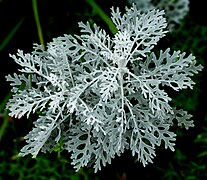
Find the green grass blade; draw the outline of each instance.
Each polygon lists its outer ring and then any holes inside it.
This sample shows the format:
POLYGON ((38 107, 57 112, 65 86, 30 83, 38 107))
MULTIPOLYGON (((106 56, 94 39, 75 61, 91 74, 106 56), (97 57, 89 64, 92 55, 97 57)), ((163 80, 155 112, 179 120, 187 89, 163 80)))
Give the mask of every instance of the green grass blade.
POLYGON ((4 111, 6 104, 12 95, 12 94, 10 91, 5 97, 1 103, 0 104, 0 113, 2 113, 4 111))
POLYGON ((39 39, 42 46, 44 47, 44 40, 42 30, 41 23, 40 23, 38 11, 37 0, 32 0, 32 4, 34 16, 37 28, 39 39))
POLYGON ((199 157, 202 157, 207 156, 207 151, 205 151, 201 153, 197 156, 199 157))
POLYGON ((110 30, 113 34, 117 33, 117 31, 118 31, 116 27, 109 16, 102 10, 94 0, 88 0, 86 1, 93 9, 101 18, 108 26, 110 30))
POLYGON ((9 122, 9 116, 7 111, 4 115, 3 113, 3 119, 2 117, 3 121, 3 122, 1 126, 0 127, 0 140, 1 142, 2 138, 4 135, 9 122))
POLYGON ((20 27, 23 22, 24 18, 24 16, 15 26, 4 39, 0 44, 0 53, 5 47, 5 45, 6 47, 8 43, 9 45, 9 43, 13 37, 20 27))
POLYGON ((2 116, 3 122, 0 127, 0 141, 1 141, 3 136, 5 133, 6 129, 8 125, 9 119, 8 110, 5 110, 6 103, 7 103, 10 98, 12 94, 13 93, 9 92, 0 104, 0 112, 2 116))

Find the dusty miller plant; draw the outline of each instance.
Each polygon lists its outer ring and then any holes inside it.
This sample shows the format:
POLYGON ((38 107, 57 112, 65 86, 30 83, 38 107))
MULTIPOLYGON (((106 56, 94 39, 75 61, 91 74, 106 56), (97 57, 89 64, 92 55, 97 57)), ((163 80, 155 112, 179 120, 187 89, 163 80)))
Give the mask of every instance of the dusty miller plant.
POLYGON ((189 0, 126 0, 130 3, 135 3, 138 9, 142 11, 146 12, 151 9, 155 9, 156 8, 161 10, 164 9, 165 11, 165 16, 167 20, 168 27, 167 27, 170 31, 174 31, 180 24, 189 11, 189 4, 190 4, 189 0))
POLYGON ((5 77, 12 87, 13 95, 6 106, 10 111, 10 115, 19 118, 23 116, 29 117, 34 112, 38 115, 33 128, 25 138, 27 144, 21 149, 19 156, 24 156, 30 154, 35 158, 40 152, 47 152, 54 148, 61 143, 63 148, 71 154, 72 163, 76 170, 88 165, 93 165, 95 172, 108 163, 117 155, 121 155, 126 149, 130 149, 133 155, 137 155, 138 160, 145 166, 152 161, 155 156, 155 149, 162 144, 166 148, 174 149, 176 134, 169 129, 174 124, 188 128, 193 126, 192 116, 182 109, 177 109, 169 104, 171 99, 165 90, 167 86, 176 91, 187 88, 193 88, 194 83, 190 77, 202 70, 202 65, 197 65, 195 58, 192 54, 188 55, 184 52, 172 51, 168 48, 157 53, 152 52, 155 45, 167 33, 165 29, 167 25, 163 10, 151 10, 145 13, 138 11, 134 4, 122 14, 118 8, 112 8, 112 20, 116 26, 118 31, 112 38, 101 28, 94 24, 80 22, 81 35, 66 35, 54 39, 48 44, 45 50, 39 45, 35 44, 33 52, 25 53, 19 49, 16 55, 10 55, 20 67, 19 72, 5 77))

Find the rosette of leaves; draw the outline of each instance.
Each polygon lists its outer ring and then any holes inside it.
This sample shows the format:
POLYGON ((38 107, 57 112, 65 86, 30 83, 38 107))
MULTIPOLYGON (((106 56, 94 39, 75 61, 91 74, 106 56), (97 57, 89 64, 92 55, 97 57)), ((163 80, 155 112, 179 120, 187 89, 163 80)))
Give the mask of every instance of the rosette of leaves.
POLYGON ((10 55, 20 67, 19 74, 9 75, 5 78, 11 83, 13 95, 7 105, 11 116, 18 118, 25 116, 29 117, 32 113, 41 112, 34 123, 34 127, 25 138, 27 144, 21 149, 20 156, 31 154, 35 158, 40 151, 46 152, 60 145, 71 154, 72 163, 77 170, 86 165, 93 165, 95 172, 108 163, 111 163, 111 159, 121 154, 127 149, 131 150, 132 155, 137 155, 139 161, 145 166, 156 156, 155 149, 162 144, 167 148, 174 150, 176 134, 169 129, 175 123, 186 128, 193 127, 193 121, 190 114, 183 110, 171 107, 170 103, 171 99, 165 90, 167 86, 176 91, 187 88, 193 88, 194 83, 190 77, 202 70, 202 65, 197 65, 194 55, 178 51, 171 52, 169 48, 165 50, 161 50, 159 54, 155 54, 152 50, 159 40, 167 33, 165 29, 167 24, 162 10, 151 10, 145 13, 138 11, 134 4, 122 14, 118 8, 112 8, 112 20, 116 26, 118 31, 112 38, 102 29, 95 24, 91 26, 89 23, 80 22, 81 35, 66 35, 56 38, 48 44, 45 50, 38 45, 34 45, 34 51, 30 53, 24 53, 20 50, 14 55, 10 55))

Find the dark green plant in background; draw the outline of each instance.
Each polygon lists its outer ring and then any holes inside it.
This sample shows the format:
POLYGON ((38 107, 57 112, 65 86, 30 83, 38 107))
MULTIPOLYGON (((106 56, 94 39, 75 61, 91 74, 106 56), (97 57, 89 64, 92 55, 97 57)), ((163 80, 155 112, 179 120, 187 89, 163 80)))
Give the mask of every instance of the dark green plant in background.
MULTIPOLYGON (((205 71, 201 74, 195 77, 196 84, 193 90, 185 90, 174 97, 173 105, 180 107, 190 112, 195 118, 195 127, 190 131, 187 138, 178 127, 174 127, 179 140, 174 154, 170 154, 171 157, 166 153, 166 157, 161 160, 157 159, 153 166, 147 167, 144 169, 132 160, 124 166, 126 159, 120 160, 123 164, 123 168, 113 167, 119 165, 119 159, 115 161, 115 165, 105 169, 102 173, 97 174, 97 179, 104 179, 105 176, 109 179, 121 179, 123 173, 126 173, 127 179, 131 179, 132 173, 136 177, 141 176, 145 179, 149 179, 155 177, 159 179, 188 179, 186 180, 206 179, 207 159, 206 152, 207 148, 206 144, 207 134, 207 124, 205 108, 200 103, 204 100, 206 92, 205 83, 205 71)), ((7 90, 8 95, 1 98, 0 113, 1 113, 0 122, 0 145, 1 149, 0 158, 0 179, 31 179, 31 173, 33 179, 96 179, 90 168, 81 169, 77 174, 70 165, 67 155, 61 150, 61 145, 56 147, 49 156, 40 156, 35 160, 28 157, 23 159, 16 156, 24 143, 23 136, 27 133, 32 126, 32 120, 20 119, 12 119, 4 109, 6 103, 10 97, 9 86, 7 90)), ((49 12, 49 9, 53 7, 45 0, 45 4, 40 1, 32 0, 27 7, 30 9, 30 22, 33 26, 34 36, 37 38, 31 43, 30 41, 29 47, 34 42, 38 42, 44 44, 52 38, 63 33, 74 32, 77 30, 76 23, 80 20, 89 18, 91 23, 96 22, 102 22, 102 26, 108 28, 109 33, 116 31, 110 23, 109 14, 109 8, 114 4, 124 6, 120 1, 108 2, 96 1, 90 0, 76 3, 72 0, 65 1, 70 9, 74 9, 74 15, 69 17, 65 9, 61 13, 63 19, 68 20, 72 18, 71 22, 67 21, 62 24, 55 20, 59 20, 58 13, 56 14, 54 10, 59 8, 60 5, 53 9, 54 13, 49 12), (44 17, 43 11, 47 11, 50 16, 44 17), (84 8, 78 9, 81 2, 84 8)), ((193 53, 201 64, 205 65, 206 55, 207 50, 206 46, 207 42, 207 26, 197 23, 193 17, 190 13, 182 22, 180 27, 169 35, 158 45, 163 46, 170 43, 174 50, 179 50, 193 53)), ((3 38, 0 38, 0 55, 9 52, 7 48, 11 47, 19 34, 28 22, 27 14, 22 16, 14 23, 10 26, 11 30, 6 32, 3 38)), ((4 59, 0 58, 4 67, 4 62, 10 58, 4 59)), ((0 3, 4 4, 5 0, 0 3)), ((11 68, 11 73, 14 71, 11 68)))

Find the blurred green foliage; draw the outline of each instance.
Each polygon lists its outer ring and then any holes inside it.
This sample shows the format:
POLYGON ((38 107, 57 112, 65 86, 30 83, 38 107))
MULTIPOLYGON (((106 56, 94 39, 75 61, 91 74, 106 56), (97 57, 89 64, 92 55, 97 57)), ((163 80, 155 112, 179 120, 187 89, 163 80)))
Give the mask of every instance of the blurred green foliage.
MULTIPOLYGON (((89 180, 91 179, 90 175, 92 172, 90 169, 87 171, 80 170, 79 172, 75 173, 74 171, 69 164, 69 163, 65 158, 61 157, 60 157, 56 159, 55 158, 51 159, 51 157, 39 157, 35 159, 31 159, 30 157, 20 158, 16 156, 8 157, 8 156, 7 152, 1 150, 0 155, 1 162, 0 165, 0 172, 1 176, 0 179, 4 179, 27 180, 56 180, 60 179, 67 180, 65 179, 74 180, 89 180)), ((97 176, 96 178, 95 176, 94 180, 98 180, 97 176)))
MULTIPOLYGON (((24 141, 22 137, 32 128, 32 119, 12 119, 4 109, 7 101, 11 95, 9 86, 2 87, 3 83, 1 80, 1 89, 6 89, 7 96, 3 93, 4 97, 1 97, 0 108, 0 179, 5 180, 9 179, 22 180, 28 179, 49 180, 63 179, 76 180, 96 180, 100 179, 115 180, 128 180, 132 177, 138 177, 141 179, 146 179, 187 180, 203 180, 207 179, 207 117, 206 104, 207 100, 205 67, 203 72, 195 77, 196 84, 193 90, 187 89, 180 93, 172 92, 174 98, 172 102, 174 106, 179 106, 188 111, 192 114, 195 122, 195 127, 183 133, 175 126, 178 135, 175 153, 157 155, 162 159, 156 159, 156 162, 144 169, 135 162, 135 158, 130 159, 127 153, 122 159, 116 159, 101 172, 94 174, 91 168, 87 167, 75 173, 70 164, 70 160, 65 152, 61 150, 61 145, 55 148, 53 152, 39 156, 35 159, 28 157, 19 158, 17 155, 24 141)), ((11 29, 1 33, 4 35, 0 40, 0 60, 2 69, 7 67, 9 62, 4 62, 5 53, 8 53, 11 47, 19 49, 17 40, 25 42, 25 47, 30 46, 31 48, 34 41, 39 42, 43 44, 55 37, 65 33, 74 33, 77 29, 77 22, 81 20, 84 21, 88 20, 92 23, 95 22, 108 30, 109 33, 115 30, 109 19, 111 6, 121 6, 122 9, 126 4, 117 0, 112 2, 108 0, 104 2, 100 0, 82 0, 78 1, 72 0, 68 0, 57 2, 31 0, 29 4, 27 0, 25 7, 27 9, 24 14, 17 14, 17 20, 9 25, 11 29), (23 37, 16 38, 26 32, 22 28, 30 28, 31 23, 33 29, 31 32, 31 41, 27 42, 23 37), (16 40, 16 46, 14 46, 14 40, 16 40)), ((196 21, 194 9, 189 14, 183 21, 180 27, 165 38, 160 46, 169 46, 175 50, 179 50, 194 54, 197 60, 205 66, 207 58, 207 23, 201 23, 196 21)), ((0 7, 7 7, 9 12, 9 4, 15 1, 9 0, 0 2, 0 7)), ((0 21, 1 27, 6 26, 5 21, 0 21)), ((199 17, 204 18, 204 22, 207 22, 207 17, 199 17)), ((191 1, 192 4, 196 1, 191 1)), ((196 8, 192 6, 189 8, 196 8)))

